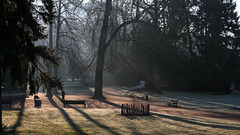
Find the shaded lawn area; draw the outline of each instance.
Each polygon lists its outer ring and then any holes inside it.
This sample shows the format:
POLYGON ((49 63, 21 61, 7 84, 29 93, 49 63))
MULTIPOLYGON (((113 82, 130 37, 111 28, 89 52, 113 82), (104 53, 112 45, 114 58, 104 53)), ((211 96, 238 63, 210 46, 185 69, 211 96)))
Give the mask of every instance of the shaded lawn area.
MULTIPOLYGON (((167 100, 168 102, 170 98, 176 98, 180 100, 178 105, 182 108, 186 108, 190 109, 206 111, 215 112, 226 113, 235 114, 239 114, 240 116, 240 111, 233 110, 234 107, 239 106, 240 106, 240 91, 238 91, 234 90, 231 94, 217 94, 213 92, 201 92, 195 91, 197 92, 183 91, 172 91, 162 90, 160 94, 153 93, 149 91, 134 91, 135 96, 139 96, 142 94, 146 94, 150 95, 148 97, 150 102, 154 102, 163 103, 167 105, 167 100)), ((83 92, 88 92, 92 94, 93 94, 95 88, 77 87, 79 86, 77 82, 65 82, 65 90, 67 94, 75 94, 83 92)), ((116 96, 126 96, 133 91, 126 90, 129 88, 125 87, 104 87, 103 90, 104 94, 110 94, 116 96)))
POLYGON ((3 120, 4 126, 6 126, 4 134, 46 134, 50 135, 57 134, 99 134, 106 135, 110 134, 114 135, 129 134, 133 134, 137 135, 142 134, 157 134, 155 135, 164 134, 166 135, 171 134, 205 134, 209 135, 218 134, 228 134, 235 135, 240 134, 240 125, 239 121, 222 120, 209 118, 204 118, 185 116, 180 116, 161 113, 152 112, 152 116, 120 116, 120 109, 102 109, 90 108, 86 109, 71 107, 73 108, 31 108, 20 110, 3 110, 3 120))
MULTIPOLYGON (((236 135, 240 134, 240 122, 234 120, 210 118, 211 117, 199 117, 195 115, 185 115, 177 108, 167 108, 167 111, 163 111, 161 107, 159 112, 151 112, 151 116, 120 116, 120 104, 116 104, 119 98, 122 99, 128 91, 124 88, 106 87, 103 92, 111 99, 99 102, 101 106, 105 104, 109 104, 115 108, 104 107, 106 108, 92 108, 82 109, 70 104, 68 108, 62 108, 62 103, 57 103, 62 100, 59 95, 54 98, 41 98, 44 104, 51 104, 41 108, 32 108, 32 106, 24 108, 22 104, 22 109, 5 109, 3 112, 3 123, 5 127, 5 132, 2 134, 47 134, 51 135, 55 134, 59 135, 64 134, 93 134, 91 135, 99 134, 106 135, 110 134, 114 135, 131 134, 137 135, 146 134, 152 135, 184 134, 204 134, 208 135, 219 134, 227 134, 236 135), (166 113, 169 111, 173 112, 173 109, 178 113, 166 113)), ((136 94, 140 94, 145 93, 149 94, 150 104, 161 103, 160 105, 166 109, 165 103, 171 98, 179 98, 180 102, 179 104, 180 108, 192 108, 188 111, 195 110, 217 111, 219 110, 229 114, 230 108, 235 105, 230 103, 239 103, 239 93, 235 93, 228 95, 212 95, 208 93, 180 92, 165 91, 161 94, 157 94, 144 91, 137 91, 136 94)), ((71 98, 71 95, 75 95, 78 98, 89 97, 93 92, 93 88, 86 88, 68 84, 65 88, 67 94, 67 98, 71 98)), ((232 114, 240 114, 239 111, 233 111, 232 114)), ((87 106, 91 106, 90 101, 87 106)))
MULTIPOLYGON (((165 90, 161 91, 161 94, 158 94, 146 91, 135 91, 136 96, 145 93, 143 94, 148 94, 149 100, 149 101, 154 102, 165 103, 166 106, 168 101, 172 98, 174 98, 179 99, 179 103, 178 105, 179 107, 189 109, 206 111, 211 112, 216 112, 223 113, 236 114, 240 115, 240 111, 238 110, 234 110, 235 107, 240 106, 240 91, 234 91, 230 94, 217 94, 213 92, 199 92, 179 91, 170 91, 165 90)), ((128 95, 126 94, 130 92, 127 90, 121 90, 120 89, 119 94, 124 95, 128 95)))

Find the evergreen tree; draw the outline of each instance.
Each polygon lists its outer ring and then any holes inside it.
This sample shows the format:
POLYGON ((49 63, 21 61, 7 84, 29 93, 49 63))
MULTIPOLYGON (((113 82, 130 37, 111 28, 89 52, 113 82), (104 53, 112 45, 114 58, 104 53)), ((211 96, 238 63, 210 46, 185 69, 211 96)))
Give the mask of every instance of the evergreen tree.
MULTIPOLYGON (((58 78, 53 78, 46 73, 43 68, 40 67, 48 66, 49 63, 58 64, 59 59, 55 57, 52 51, 50 51, 47 47, 43 46, 35 46, 34 42, 40 39, 46 38, 46 35, 43 34, 45 28, 39 23, 41 19, 44 23, 48 23, 53 20, 53 0, 42 0, 43 7, 40 12, 34 4, 33 5, 34 0, 1 0, 0 3, 0 42, 0 69, 1 73, 10 72, 10 77, 13 85, 22 85, 29 81, 31 93, 37 93, 40 84, 49 85, 53 87, 59 86, 58 87, 62 88, 62 85, 58 78)), ((0 131, 2 131, 2 103, 0 98, 0 131)), ((0 91, 0 95, 1 97, 1 89, 0 91)))
POLYGON ((238 58, 239 60, 239 18, 235 11, 236 4, 231 0, 181 0, 177 1, 171 0, 160 3, 163 4, 158 6, 158 11, 151 7, 155 7, 153 3, 160 4, 154 0, 148 11, 149 15, 145 18, 146 23, 137 25, 139 26, 135 35, 136 39, 132 48, 133 54, 139 53, 141 55, 136 56, 138 61, 132 61, 140 66, 137 66, 147 81, 148 85, 155 82, 149 76, 150 72, 144 72, 146 69, 153 72, 159 76, 158 84, 161 84, 166 81, 167 87, 176 89, 215 90, 219 90, 225 92, 229 92, 231 81, 234 81, 236 76, 235 74, 239 66, 238 58), (149 64, 155 61, 158 61, 158 72, 152 69, 155 64, 149 64), (146 64, 145 66, 137 64, 140 62, 146 64), (154 57, 155 60, 151 59, 154 57))
POLYGON ((234 71, 237 66, 236 59, 238 59, 238 55, 239 53, 238 48, 239 44, 236 42, 239 38, 239 27, 238 18, 235 11, 236 4, 231 0, 214 0, 210 1, 204 0, 200 0, 200 3, 198 12, 197 21, 195 19, 196 29, 196 44, 198 49, 198 53, 200 58, 199 60, 202 61, 202 71, 206 73, 205 78, 201 78, 206 81, 206 83, 210 89, 219 91, 228 92, 230 88, 231 81, 233 81, 233 75, 234 71))

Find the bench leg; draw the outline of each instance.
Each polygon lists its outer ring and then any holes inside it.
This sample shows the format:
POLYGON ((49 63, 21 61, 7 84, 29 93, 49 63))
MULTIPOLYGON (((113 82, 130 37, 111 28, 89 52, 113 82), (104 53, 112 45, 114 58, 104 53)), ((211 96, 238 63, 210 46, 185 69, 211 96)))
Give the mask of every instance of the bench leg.
POLYGON ((84 104, 84 108, 86 108, 86 104, 84 104))

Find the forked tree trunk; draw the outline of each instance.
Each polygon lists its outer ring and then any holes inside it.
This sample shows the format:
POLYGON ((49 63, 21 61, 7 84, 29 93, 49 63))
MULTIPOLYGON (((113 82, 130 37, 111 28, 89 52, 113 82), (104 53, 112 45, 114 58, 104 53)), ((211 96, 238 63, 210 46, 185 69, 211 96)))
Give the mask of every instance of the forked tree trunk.
POLYGON ((109 18, 112 7, 112 0, 106 0, 106 4, 105 8, 103 24, 101 31, 100 39, 99 43, 98 52, 97 65, 95 75, 95 92, 93 97, 92 98, 100 99, 104 99, 105 98, 102 93, 103 72, 104 63, 105 53, 108 47, 116 36, 118 31, 123 27, 126 25, 133 23, 138 21, 139 17, 139 1, 138 4, 136 14, 136 18, 132 20, 124 22, 117 27, 111 35, 107 42, 108 28, 109 18))
POLYGON ((103 99, 105 98, 102 93, 102 88, 103 76, 103 72, 104 62, 105 54, 107 47, 106 43, 107 39, 108 29, 109 19, 110 13, 112 6, 112 0, 106 0, 105 10, 104 15, 103 25, 101 31, 100 39, 99 43, 98 52, 97 64, 95 76, 95 92, 93 97, 91 98, 99 99, 103 99))

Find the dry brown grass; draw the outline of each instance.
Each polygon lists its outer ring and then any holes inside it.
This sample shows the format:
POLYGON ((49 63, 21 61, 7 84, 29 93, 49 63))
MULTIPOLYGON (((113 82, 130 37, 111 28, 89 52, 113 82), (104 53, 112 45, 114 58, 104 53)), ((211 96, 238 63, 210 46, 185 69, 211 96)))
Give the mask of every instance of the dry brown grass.
POLYGON ((28 108, 30 109, 18 110, 3 110, 3 122, 5 127, 5 134, 41 134, 48 135, 75 134, 100 134, 105 135, 112 134, 116 135, 121 134, 134 134, 138 135, 141 134, 158 135, 163 134, 167 135, 172 134, 184 134, 182 135, 191 134, 195 135, 198 134, 204 134, 208 135, 219 134, 227 134, 236 135, 240 134, 240 121, 221 120, 208 118, 191 117, 171 115, 169 114, 155 113, 153 112, 151 116, 120 116, 120 109, 96 109, 92 108, 90 109, 68 108, 28 108))

